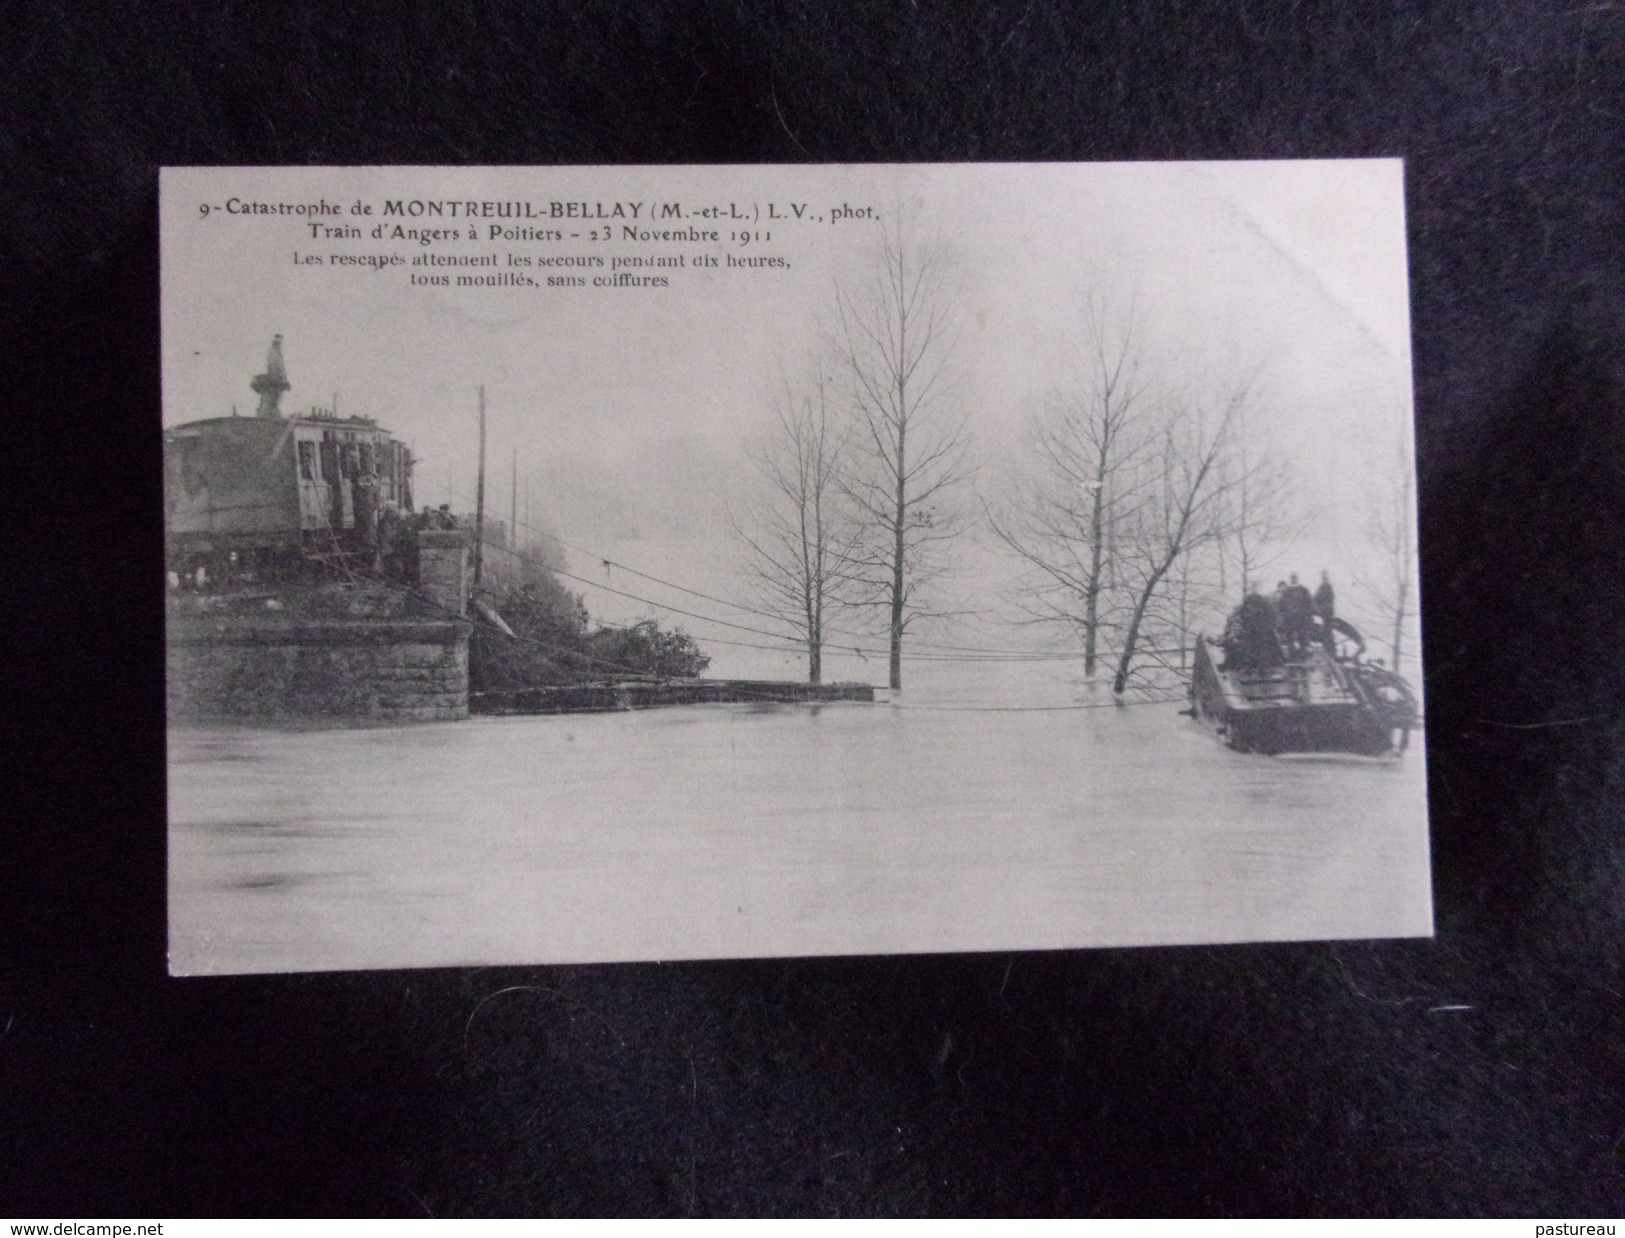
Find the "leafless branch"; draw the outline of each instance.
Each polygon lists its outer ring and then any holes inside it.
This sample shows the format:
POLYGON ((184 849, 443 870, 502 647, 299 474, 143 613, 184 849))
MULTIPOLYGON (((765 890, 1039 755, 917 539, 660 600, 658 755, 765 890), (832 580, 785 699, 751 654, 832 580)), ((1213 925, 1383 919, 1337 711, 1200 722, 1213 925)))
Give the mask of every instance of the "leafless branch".
POLYGON ((840 488, 865 526, 853 550, 855 601, 884 611, 889 638, 890 685, 900 689, 903 637, 912 623, 950 613, 927 602, 927 587, 943 574, 946 550, 969 523, 957 497, 968 478, 966 422, 953 402, 954 299, 947 283, 948 261, 944 246, 923 240, 915 221, 897 211, 882 225, 871 264, 862 275, 838 286, 834 295, 832 337, 841 362, 846 394, 859 426, 840 488))

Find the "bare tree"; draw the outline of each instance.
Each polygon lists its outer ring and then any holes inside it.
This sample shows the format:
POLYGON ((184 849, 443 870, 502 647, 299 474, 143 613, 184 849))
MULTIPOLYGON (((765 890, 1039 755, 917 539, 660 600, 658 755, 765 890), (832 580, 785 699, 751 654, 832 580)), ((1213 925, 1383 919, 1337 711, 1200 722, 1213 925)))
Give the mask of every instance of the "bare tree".
POLYGON ((1279 454, 1257 436, 1249 413, 1256 403, 1247 396, 1257 375, 1248 375, 1233 388, 1236 396, 1225 443, 1218 459, 1212 507, 1207 517, 1208 529, 1168 570, 1163 596, 1148 607, 1147 620, 1155 616, 1169 668, 1185 671, 1194 636, 1219 622, 1242 594, 1261 588, 1265 574, 1279 561, 1284 545, 1300 535, 1306 523, 1292 476, 1279 454))
POLYGON ((1101 302, 1091 300, 1086 309, 1080 353, 1081 373, 1075 387, 1056 393, 1030 432, 1030 452, 1037 467, 1035 479, 1005 516, 987 513, 994 534, 1032 570, 1022 604, 1033 619, 1076 629, 1082 639, 1085 675, 1093 677, 1111 618, 1111 595, 1117 576, 1118 531, 1127 525, 1146 496, 1145 478, 1137 466, 1156 438, 1149 430, 1151 397, 1134 311, 1115 321, 1101 302))
POLYGON ((1222 463, 1223 479, 1222 521, 1225 532, 1218 545, 1219 587, 1226 596, 1239 595, 1263 587, 1265 574, 1279 561, 1281 545, 1301 535, 1306 522, 1291 475, 1282 460, 1256 439, 1245 402, 1237 411, 1233 427, 1233 445, 1222 463))
POLYGON ((1389 666, 1398 673, 1402 670, 1406 631, 1418 615, 1417 594, 1416 477, 1414 460, 1407 437, 1402 437, 1379 467, 1379 476, 1370 488, 1371 506, 1368 511, 1367 537, 1371 552, 1370 568, 1357 574, 1354 581, 1364 594, 1384 632, 1389 650, 1389 666))
POLYGON ((933 613, 925 607, 930 584, 946 569, 945 546, 966 527, 952 491, 965 478, 967 442, 964 419, 951 405, 948 373, 954 345, 952 294, 946 285, 947 261, 942 246, 920 244, 900 221, 883 222, 872 265, 865 275, 837 286, 833 334, 856 417, 851 464, 842 486, 868 533, 853 555, 854 603, 880 608, 887 618, 890 687, 900 689, 903 639, 910 624, 933 613))
POLYGON ((850 574, 853 544, 853 524, 842 514, 840 481, 848 448, 833 405, 833 379, 829 362, 819 359, 801 384, 786 381, 778 401, 775 426, 769 441, 749 454, 761 485, 734 523, 734 533, 745 549, 758 600, 765 610, 783 623, 806 648, 809 683, 821 683, 826 614, 850 574))
POLYGON ((1269 453, 1249 448, 1244 433, 1251 378, 1238 382, 1216 412, 1174 394, 1171 382, 1151 360, 1135 310, 1116 316, 1093 300, 1083 321, 1081 377, 1072 388, 1053 397, 1029 439, 1036 477, 1004 514, 988 513, 994 532, 1030 569, 1021 604, 1032 619, 1076 629, 1083 644, 1085 674, 1091 676, 1108 656, 1114 662, 1112 690, 1121 697, 1140 663, 1182 669, 1190 634, 1224 603, 1226 549, 1235 553, 1246 570, 1259 571, 1271 539, 1283 535, 1288 505, 1283 477, 1269 453))
POLYGON ((1223 536, 1210 542, 1194 546, 1178 557, 1168 572, 1160 598, 1154 599, 1141 626, 1142 642, 1136 652, 1161 666, 1180 672, 1187 671, 1195 635, 1204 629, 1209 630, 1227 609, 1228 587, 1224 572, 1223 536), (1143 640, 1154 619, 1156 647, 1147 648, 1143 640))
POLYGON ((1166 410, 1156 453, 1148 463, 1149 499, 1137 507, 1131 528, 1124 530, 1123 566, 1131 579, 1129 612, 1119 650, 1112 691, 1120 697, 1127 688, 1146 623, 1173 570, 1188 554, 1225 536, 1224 501, 1233 484, 1225 480, 1224 463, 1234 444, 1235 424, 1247 397, 1243 388, 1230 397, 1216 416, 1205 416, 1199 408, 1176 404, 1166 410))

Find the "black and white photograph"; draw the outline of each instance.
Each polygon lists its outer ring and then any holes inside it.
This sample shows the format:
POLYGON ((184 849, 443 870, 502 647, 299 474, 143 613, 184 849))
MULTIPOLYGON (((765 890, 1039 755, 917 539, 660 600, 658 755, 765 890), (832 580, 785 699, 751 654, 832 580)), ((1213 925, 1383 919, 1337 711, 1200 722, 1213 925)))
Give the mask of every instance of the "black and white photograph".
POLYGON ((197 974, 1427 936, 1431 930, 1403 167, 1398 160, 1212 163, 563 168, 167 168, 161 184, 170 971, 197 974))
POLYGON ((24 1, 7 9, 0 91, 0 380, 7 425, 7 888, 0 906, 0 1229, 177 1238, 275 1226, 674 1217, 986 1219, 1381 1226, 1469 1218, 1532 1238, 1618 1228, 1625 1188, 1625 142, 1625 25, 1618 5, 1520 0, 745 3, 107 6, 24 1))

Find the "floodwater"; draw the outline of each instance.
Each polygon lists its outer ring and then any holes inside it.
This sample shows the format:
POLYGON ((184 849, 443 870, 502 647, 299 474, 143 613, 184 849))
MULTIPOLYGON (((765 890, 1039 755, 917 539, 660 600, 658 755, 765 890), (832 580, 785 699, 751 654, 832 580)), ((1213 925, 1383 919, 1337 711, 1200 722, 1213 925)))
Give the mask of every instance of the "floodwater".
POLYGON ((595 715, 480 718, 450 724, 353 730, 174 729, 169 738, 171 971, 186 974, 450 965, 1049 948, 1105 945, 1425 935, 1431 927, 1423 746, 1399 760, 1237 755, 1167 701, 1122 707, 1057 665, 937 666, 908 666, 907 692, 875 705, 720 705, 595 715))

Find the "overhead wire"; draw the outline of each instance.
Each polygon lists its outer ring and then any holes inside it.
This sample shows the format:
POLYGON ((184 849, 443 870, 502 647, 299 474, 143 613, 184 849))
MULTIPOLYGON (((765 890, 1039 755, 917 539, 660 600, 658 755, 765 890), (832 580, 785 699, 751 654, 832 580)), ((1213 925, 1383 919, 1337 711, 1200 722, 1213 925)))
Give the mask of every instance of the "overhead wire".
MULTIPOLYGON (((350 556, 341 548, 337 532, 324 510, 324 528, 333 551, 333 557, 321 561, 355 583, 365 583, 410 598, 450 618, 465 620, 474 626, 529 646, 579 659, 625 673, 636 681, 657 683, 669 679, 617 661, 533 637, 521 635, 482 618, 455 612, 418 592, 379 576, 360 573, 346 561, 350 556)), ((1066 712, 1172 703, 1186 698, 1182 695, 1126 701, 1119 698, 1106 702, 1034 706, 924 705, 894 701, 883 702, 893 709, 918 711, 992 713, 1039 712, 1066 712)), ((765 646, 708 637, 716 642, 777 651, 800 652, 799 646, 765 646)), ((780 700, 776 695, 735 686, 735 691, 767 701, 780 700)), ((634 626, 599 620, 601 625, 627 630, 634 626)), ((511 547, 492 545, 520 558, 522 553, 511 547)), ((575 576, 550 567, 550 571, 578 580, 575 576)), ((521 595, 537 600, 531 592, 521 589, 521 595)))
MULTIPOLYGON (((701 613, 624 590, 549 564, 547 570, 572 581, 688 618, 762 636, 782 644, 769 647, 708 636, 706 640, 748 648, 769 648, 773 651, 802 652, 806 645, 778 633, 701 613)), ((915 640, 902 656, 914 661, 959 662, 1075 662, 1077 653, 1039 650, 1010 650, 915 640), (919 653, 921 649, 944 650, 938 654, 919 653)), ((727 607, 741 613, 771 619, 778 616, 660 578, 586 549, 552 533, 521 521, 517 525, 529 533, 554 542, 568 550, 659 585, 727 607)), ((853 646, 827 639, 823 646, 832 653, 851 652, 861 657, 888 657, 889 648, 853 646)), ((874 634, 827 627, 831 634, 868 639, 874 634)), ((523 559, 523 552, 511 546, 489 543, 489 547, 523 559)), ((447 484, 443 490, 466 501, 470 497, 447 484)), ((1145 653, 1176 653, 1180 651, 1145 649, 1145 653)))
MULTIPOLYGON (((671 677, 652 674, 629 665, 506 630, 487 620, 459 614, 418 593, 381 578, 365 575, 346 565, 338 548, 336 532, 328 529, 335 548, 335 559, 323 561, 355 582, 379 585, 398 594, 409 597, 451 618, 467 620, 477 627, 531 646, 582 658, 595 664, 625 671, 638 681, 656 683, 665 681, 671 677)), ((924 705, 894 701, 867 703, 883 703, 894 709, 937 712, 1009 713, 1024 712, 1067 712, 1173 703, 1187 698, 1182 695, 1127 701, 1116 699, 1106 702, 1032 706, 924 705)), ((778 701, 782 699, 775 694, 748 689, 735 685, 733 691, 765 701, 778 701)), ((544 689, 558 685, 543 685, 544 689)), ((619 628, 627 625, 610 624, 619 628)))
POLYGON ((334 548, 334 558, 321 560, 325 565, 348 577, 352 583, 362 583, 382 587, 401 596, 409 598, 449 618, 467 621, 475 626, 534 647, 582 659, 593 664, 621 671, 642 680, 657 681, 667 677, 655 675, 628 664, 605 658, 576 649, 505 630, 490 621, 467 614, 461 614, 415 591, 381 577, 362 574, 344 562, 345 554, 340 547, 336 531, 328 520, 325 529, 334 548))
MULTIPOLYGON (((761 636, 781 643, 771 646, 762 646, 744 642, 729 642, 710 637, 705 639, 748 647, 787 652, 802 652, 806 646, 799 643, 789 643, 790 639, 778 633, 700 613, 614 587, 549 564, 547 570, 557 576, 622 597, 703 622, 707 622, 761 636)), ((918 660, 954 661, 1010 661, 1025 660, 1044 661, 1055 660, 1058 655, 1035 653, 1007 656, 986 656, 910 655, 918 660)), ((888 650, 878 648, 864 649, 826 640, 825 647, 833 652, 842 652, 849 648, 861 656, 887 657, 888 650)), ((524 553, 512 547, 490 544, 490 549, 498 550, 522 559, 524 553)))

